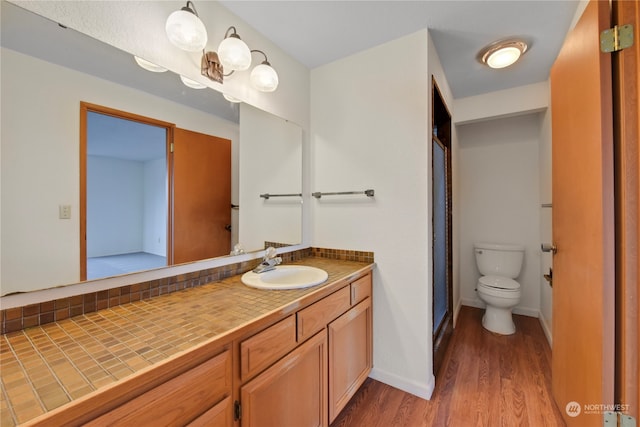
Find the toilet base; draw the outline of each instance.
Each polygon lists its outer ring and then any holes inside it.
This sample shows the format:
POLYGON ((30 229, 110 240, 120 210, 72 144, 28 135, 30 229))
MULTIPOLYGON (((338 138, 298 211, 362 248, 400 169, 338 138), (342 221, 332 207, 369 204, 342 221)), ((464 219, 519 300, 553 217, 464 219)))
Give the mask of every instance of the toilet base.
POLYGON ((510 335, 515 333, 516 329, 513 321, 511 308, 502 308, 487 306, 482 319, 482 324, 484 328, 492 332, 504 335, 510 335))

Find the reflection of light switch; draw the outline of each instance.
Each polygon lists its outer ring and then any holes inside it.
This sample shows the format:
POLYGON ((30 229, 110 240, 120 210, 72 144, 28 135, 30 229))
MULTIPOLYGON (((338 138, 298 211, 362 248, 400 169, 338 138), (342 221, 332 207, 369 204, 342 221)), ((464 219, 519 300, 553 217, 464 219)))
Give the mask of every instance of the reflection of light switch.
POLYGON ((59 218, 62 219, 70 219, 71 217, 71 206, 69 205, 59 205, 59 218))

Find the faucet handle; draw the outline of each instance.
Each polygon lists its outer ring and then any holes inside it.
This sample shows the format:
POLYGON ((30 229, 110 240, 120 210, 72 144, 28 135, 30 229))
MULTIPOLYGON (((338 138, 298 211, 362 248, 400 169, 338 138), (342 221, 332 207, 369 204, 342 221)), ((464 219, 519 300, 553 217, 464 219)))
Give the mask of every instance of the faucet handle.
POLYGON ((262 259, 267 260, 268 260, 276 257, 277 253, 275 248, 273 247, 268 247, 265 252, 264 258, 262 259))

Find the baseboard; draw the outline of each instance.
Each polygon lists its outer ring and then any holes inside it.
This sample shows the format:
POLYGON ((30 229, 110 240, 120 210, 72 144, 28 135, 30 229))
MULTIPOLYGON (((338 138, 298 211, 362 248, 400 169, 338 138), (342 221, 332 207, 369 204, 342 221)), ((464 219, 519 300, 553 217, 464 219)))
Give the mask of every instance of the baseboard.
POLYGON ((537 318, 539 317, 539 311, 540 310, 527 307, 516 306, 512 311, 515 314, 527 316, 537 318))
POLYGON ((427 384, 421 383, 401 377, 391 373, 377 369, 374 367, 369 375, 371 378, 426 400, 430 400, 435 387, 435 377, 431 375, 427 384))
MULTIPOLYGON (((512 311, 514 314, 523 315, 531 317, 538 318, 539 316, 539 311, 540 310, 528 307, 516 306, 512 311)), ((460 304, 467 306, 484 309, 486 306, 481 300, 477 299, 462 299, 460 304)))
POLYGON ((478 299, 468 299, 465 298, 461 299, 461 305, 484 309, 486 307, 484 303, 478 299))
POLYGON ((460 310, 463 304, 462 305, 462 300, 459 300, 455 308, 454 307, 453 318, 453 327, 455 328, 460 310))
POLYGON ((543 316, 542 312, 540 312, 538 318, 544 333, 549 343, 550 347, 552 347, 552 336, 551 329, 546 318, 543 316))

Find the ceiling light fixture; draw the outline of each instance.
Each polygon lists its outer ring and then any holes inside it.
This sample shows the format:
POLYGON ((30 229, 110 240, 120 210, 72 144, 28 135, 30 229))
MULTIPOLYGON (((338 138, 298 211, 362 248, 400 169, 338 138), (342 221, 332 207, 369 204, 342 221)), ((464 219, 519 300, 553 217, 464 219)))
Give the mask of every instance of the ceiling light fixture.
POLYGON ((168 70, 165 68, 157 65, 151 62, 139 57, 134 55, 134 58, 137 64, 141 67, 148 71, 159 73, 165 72, 168 70))
POLYGON ((495 42, 482 49, 477 58, 483 63, 494 69, 498 69, 507 67, 515 63, 528 49, 527 43, 522 40, 516 39, 508 39, 495 42))
POLYGON ((191 1, 187 1, 186 6, 177 11, 173 12, 167 19, 165 27, 166 33, 171 43, 183 50, 191 52, 203 50, 207 42, 207 32, 205 26, 198 16, 194 5, 191 1))

